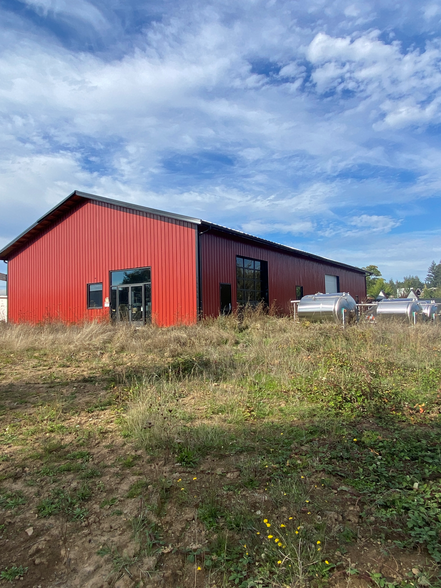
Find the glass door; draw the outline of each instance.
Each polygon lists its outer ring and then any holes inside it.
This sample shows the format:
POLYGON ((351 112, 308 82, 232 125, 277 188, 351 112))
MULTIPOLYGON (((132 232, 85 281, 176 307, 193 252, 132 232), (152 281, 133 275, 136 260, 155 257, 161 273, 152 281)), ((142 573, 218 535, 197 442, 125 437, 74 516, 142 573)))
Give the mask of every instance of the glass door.
POLYGON ((137 286, 130 286, 130 317, 130 322, 135 323, 144 323, 144 315, 145 307, 143 299, 143 285, 137 286))
POLYGON ((151 293, 150 284, 138 284, 140 285, 120 286, 111 287, 110 308, 111 306, 111 318, 115 321, 123 321, 131 323, 135 326, 139 326, 151 321, 151 293))
POLYGON ((125 321, 135 326, 142 325, 147 322, 151 322, 151 270, 149 267, 139 268, 110 271, 110 314, 113 321, 125 321))
POLYGON ((129 287, 119 287, 118 290, 118 308, 119 320, 127 322, 130 321, 130 317, 129 294, 129 287))

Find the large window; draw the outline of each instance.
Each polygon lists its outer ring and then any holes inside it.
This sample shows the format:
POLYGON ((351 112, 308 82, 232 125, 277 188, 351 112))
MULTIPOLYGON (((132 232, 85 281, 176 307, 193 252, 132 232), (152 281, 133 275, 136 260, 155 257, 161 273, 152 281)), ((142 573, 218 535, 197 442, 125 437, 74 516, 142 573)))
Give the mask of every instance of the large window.
POLYGON ((268 304, 268 269, 267 262, 263 261, 250 259, 237 256, 236 261, 237 291, 237 301, 238 305, 244 305, 248 304, 252 306, 256 306, 261 302, 268 304))
POLYGON ((151 271, 149 267, 145 268, 140 268, 123 270, 115 271, 110 272, 111 276, 111 286, 115 286, 133 284, 138 284, 149 283, 151 280, 151 271))
POLYGON ((87 285, 87 305, 88 309, 102 308, 103 300, 103 287, 102 283, 93 283, 87 285))

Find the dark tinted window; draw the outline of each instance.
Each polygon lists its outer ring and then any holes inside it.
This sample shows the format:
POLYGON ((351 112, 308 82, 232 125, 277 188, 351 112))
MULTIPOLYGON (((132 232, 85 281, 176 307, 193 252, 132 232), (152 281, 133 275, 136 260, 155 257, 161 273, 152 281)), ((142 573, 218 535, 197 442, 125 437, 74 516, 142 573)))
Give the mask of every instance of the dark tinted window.
POLYGON ((300 301, 303 296, 303 286, 296 286, 296 299, 300 301))
POLYGON ((150 268, 137 268, 135 269, 131 269, 116 271, 111 271, 111 286, 115 286, 129 284, 139 284, 146 283, 150 282, 150 268))
POLYGON ((237 301, 239 305, 243 305, 248 304, 252 306, 256 306, 262 301, 268 304, 268 275, 267 262, 240 257, 236 257, 236 268, 237 280, 236 284, 237 292, 237 301))
POLYGON ((102 283, 96 283, 92 284, 87 284, 87 305, 89 309, 98 308, 102 308, 103 300, 103 288, 102 283))

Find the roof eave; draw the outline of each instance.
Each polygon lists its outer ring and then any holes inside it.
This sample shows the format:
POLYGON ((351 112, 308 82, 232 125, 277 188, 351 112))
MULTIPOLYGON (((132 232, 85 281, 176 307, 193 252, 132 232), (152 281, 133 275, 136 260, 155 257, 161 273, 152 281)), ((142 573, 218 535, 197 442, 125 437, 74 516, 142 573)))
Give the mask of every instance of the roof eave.
POLYGON ((243 232, 206 221, 202 221, 202 226, 237 237, 277 249, 281 250, 289 254, 298 255, 305 258, 343 268, 358 272, 366 275, 366 271, 361 268, 333 260, 295 248, 281 244, 248 234, 243 232))
POLYGON ((33 238, 33 232, 36 235, 42 232, 45 224, 50 225, 52 221, 60 216, 67 210, 71 208, 82 200, 86 201, 99 202, 116 206, 120 206, 125 208, 163 217, 199 225, 202 220, 194 218, 137 205, 75 190, 67 197, 46 213, 0 251, 0 260, 7 261, 12 254, 33 238), (71 206, 65 206, 70 202, 71 206))

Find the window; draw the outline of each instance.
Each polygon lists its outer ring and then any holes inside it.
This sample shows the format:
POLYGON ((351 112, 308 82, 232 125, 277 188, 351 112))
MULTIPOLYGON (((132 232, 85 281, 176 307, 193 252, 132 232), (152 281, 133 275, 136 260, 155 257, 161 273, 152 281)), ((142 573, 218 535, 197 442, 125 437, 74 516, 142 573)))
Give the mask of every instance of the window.
POLYGON ((334 275, 325 275, 325 293, 329 294, 333 293, 337 293, 341 291, 340 290, 339 277, 334 275))
POLYGON ((244 305, 248 304, 254 306, 258 305, 262 301, 268 304, 268 275, 267 262, 240 257, 236 257, 236 264, 237 290, 237 301, 238 305, 244 305))
POLYGON ((303 297, 303 286, 298 286, 297 284, 296 289, 296 300, 301 300, 303 297))
POLYGON ((145 268, 141 268, 131 269, 116 271, 111 271, 111 286, 117 286, 121 285, 149 283, 151 280, 151 275, 150 268, 149 267, 145 268))
POLYGON ((88 309, 102 308, 103 300, 103 287, 102 283, 87 284, 87 305, 88 309))

